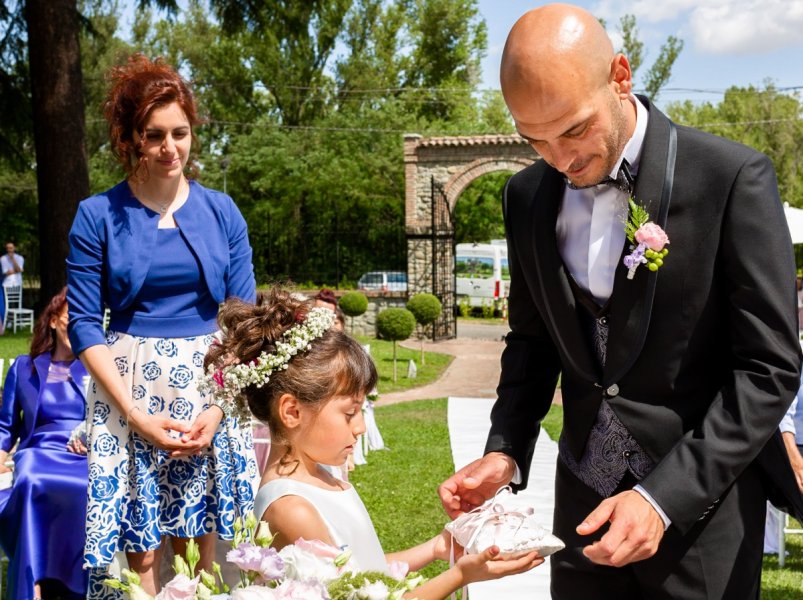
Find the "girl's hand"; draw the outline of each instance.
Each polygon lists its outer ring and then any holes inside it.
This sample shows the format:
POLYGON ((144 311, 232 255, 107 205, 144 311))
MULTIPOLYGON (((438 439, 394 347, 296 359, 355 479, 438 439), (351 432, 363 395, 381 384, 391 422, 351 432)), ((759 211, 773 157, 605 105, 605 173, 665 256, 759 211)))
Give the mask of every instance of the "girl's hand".
MULTIPOLYGON (((439 534, 432 539, 433 545, 433 553, 434 559, 449 561, 452 544, 452 537, 450 533, 443 529, 439 534)), ((456 542, 454 542, 454 547, 455 559, 463 555, 463 548, 456 542)))
POLYGON ((199 449, 210 446, 214 435, 218 427, 224 416, 222 410, 216 406, 211 406, 198 415, 188 432, 183 435, 181 439, 191 450, 190 452, 173 452, 172 456, 178 456, 192 454, 199 452, 199 449))
POLYGON ((187 424, 171 419, 147 414, 140 410, 131 410, 128 419, 129 426, 137 433, 160 449, 172 453, 179 451, 183 454, 191 454, 203 447, 195 442, 185 442, 182 438, 171 437, 168 432, 172 431, 182 433, 188 432, 190 428, 187 424))
POLYGON ((11 472, 11 469, 3 464, 1 462, 0 465, 0 474, 3 474, 11 472))
POLYGON ((496 546, 492 546, 479 554, 466 554, 456 561, 455 567, 460 570, 465 584, 501 578, 506 576, 525 572, 543 563, 544 559, 538 556, 536 551, 531 552, 519 557, 509 558, 499 558, 500 549, 496 546))

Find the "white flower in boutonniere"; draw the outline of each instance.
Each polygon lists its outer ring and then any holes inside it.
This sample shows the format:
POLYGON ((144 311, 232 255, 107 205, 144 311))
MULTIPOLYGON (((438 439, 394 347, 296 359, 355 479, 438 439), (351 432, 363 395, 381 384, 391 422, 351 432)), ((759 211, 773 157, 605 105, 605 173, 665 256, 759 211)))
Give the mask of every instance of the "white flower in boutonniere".
POLYGON ((631 253, 623 258, 623 263, 629 269, 627 279, 632 279, 638 266, 645 263, 650 271, 656 271, 662 266, 669 249, 665 247, 669 242, 668 237, 662 228, 655 223, 650 221, 649 213, 642 207, 636 204, 632 198, 629 201, 630 209, 628 219, 625 224, 625 234, 630 243, 631 253))

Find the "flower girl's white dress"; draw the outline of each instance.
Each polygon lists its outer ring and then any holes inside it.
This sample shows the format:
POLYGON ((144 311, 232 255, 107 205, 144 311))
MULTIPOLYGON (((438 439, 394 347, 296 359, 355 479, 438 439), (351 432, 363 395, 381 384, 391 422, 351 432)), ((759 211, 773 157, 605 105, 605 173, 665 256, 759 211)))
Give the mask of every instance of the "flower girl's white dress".
POLYGON ((317 510, 326 524, 332 539, 336 545, 344 549, 348 547, 352 552, 351 564, 358 570, 387 572, 388 568, 382 548, 366 508, 353 486, 347 484, 349 489, 338 491, 328 490, 303 482, 287 478, 282 478, 271 481, 259 488, 255 501, 255 513, 260 519, 270 504, 281 497, 291 495, 302 497, 311 503, 317 510))

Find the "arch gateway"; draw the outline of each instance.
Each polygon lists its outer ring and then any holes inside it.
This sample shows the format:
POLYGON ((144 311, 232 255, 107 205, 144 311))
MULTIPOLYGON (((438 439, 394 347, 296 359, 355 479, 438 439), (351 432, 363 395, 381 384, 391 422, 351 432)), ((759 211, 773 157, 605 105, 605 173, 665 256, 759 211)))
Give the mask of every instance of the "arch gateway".
POLYGON ((408 294, 432 293, 442 300, 443 312, 434 325, 433 339, 451 338, 456 336, 454 254, 454 225, 452 220, 457 199, 470 182, 484 174, 502 170, 517 172, 532 163, 539 157, 528 143, 518 135, 497 135, 426 137, 416 134, 404 134, 405 190, 405 227, 407 243, 408 294))

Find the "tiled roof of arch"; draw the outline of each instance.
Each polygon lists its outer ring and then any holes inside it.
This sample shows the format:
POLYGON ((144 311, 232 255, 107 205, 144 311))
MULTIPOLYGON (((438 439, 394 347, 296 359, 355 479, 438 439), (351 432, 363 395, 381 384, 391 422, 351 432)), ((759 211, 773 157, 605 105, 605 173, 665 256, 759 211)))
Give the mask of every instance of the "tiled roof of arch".
POLYGON ((459 136, 423 137, 416 143, 420 147, 470 146, 487 145, 528 145, 527 141, 517 134, 508 135, 492 134, 493 135, 459 136))

